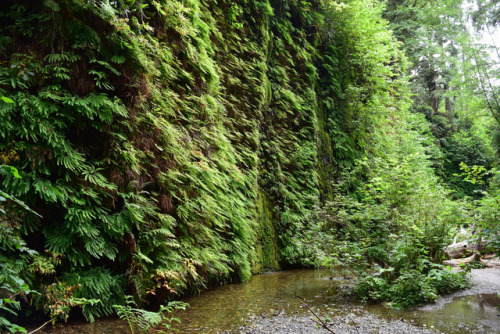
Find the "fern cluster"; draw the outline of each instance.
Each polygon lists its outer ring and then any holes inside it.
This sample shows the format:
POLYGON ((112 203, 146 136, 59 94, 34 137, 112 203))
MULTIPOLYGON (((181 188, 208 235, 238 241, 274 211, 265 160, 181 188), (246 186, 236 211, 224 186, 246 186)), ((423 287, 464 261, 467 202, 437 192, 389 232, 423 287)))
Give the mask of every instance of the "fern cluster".
MULTIPOLYGON (((5 177, 1 188, 25 201, 44 217, 17 217, 16 222, 39 253, 31 267, 35 285, 42 291, 55 282, 71 290, 73 298, 101 299, 100 303, 81 304, 87 319, 109 314, 115 305, 124 305, 123 293, 133 294, 139 302, 156 302, 215 283, 246 279, 253 273, 301 262, 304 252, 297 239, 298 229, 317 202, 331 196, 334 173, 354 159, 370 136, 370 119, 359 127, 368 111, 371 93, 362 91, 363 81, 369 81, 376 91, 381 85, 364 65, 363 49, 348 43, 348 28, 333 35, 324 31, 335 18, 324 2, 245 0, 236 6, 232 1, 158 0, 145 3, 130 1, 71 0, 31 1, 7 1, 0 6, 1 29, 0 48, 0 95, 15 102, 0 104, 0 157, 16 157, 12 164, 22 170, 23 178, 5 177)), ((41 298, 40 309, 46 307, 52 301, 41 298)))
POLYGON ((113 305, 119 318, 127 322, 132 333, 149 333, 152 328, 157 327, 161 324, 169 330, 172 326, 172 322, 175 321, 179 322, 179 319, 168 315, 175 310, 181 309, 183 310, 188 306, 185 303, 177 301, 173 301, 161 306, 159 312, 152 312, 137 308, 132 296, 126 296, 126 305, 113 305))

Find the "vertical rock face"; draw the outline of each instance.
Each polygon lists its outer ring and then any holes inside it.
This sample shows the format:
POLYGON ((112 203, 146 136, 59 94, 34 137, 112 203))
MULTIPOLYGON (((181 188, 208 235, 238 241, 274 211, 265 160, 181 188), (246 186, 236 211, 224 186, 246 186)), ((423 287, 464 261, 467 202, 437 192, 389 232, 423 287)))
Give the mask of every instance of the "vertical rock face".
POLYGON ((109 314, 118 290, 158 299, 194 287, 247 278, 253 273, 301 262, 302 251, 296 239, 300 224, 304 224, 314 204, 331 198, 335 168, 351 162, 362 142, 357 132, 356 110, 344 93, 349 80, 363 85, 363 74, 371 69, 348 65, 349 37, 333 28, 322 33, 320 25, 335 27, 335 17, 325 18, 329 8, 318 2, 251 0, 241 1, 157 0, 142 4, 138 1, 63 0, 29 1, 3 1, 0 7, 2 35, 0 49, 2 94, 16 102, 0 106, 0 161, 22 169, 23 179, 6 178, 1 187, 29 203, 44 218, 38 221, 28 217, 11 217, 10 225, 23 227, 29 247, 39 251, 31 270, 40 273, 39 286, 49 286, 56 278, 69 287, 81 284, 74 296, 106 299, 98 314, 109 314), (89 283, 98 271, 101 278, 100 290, 89 283))

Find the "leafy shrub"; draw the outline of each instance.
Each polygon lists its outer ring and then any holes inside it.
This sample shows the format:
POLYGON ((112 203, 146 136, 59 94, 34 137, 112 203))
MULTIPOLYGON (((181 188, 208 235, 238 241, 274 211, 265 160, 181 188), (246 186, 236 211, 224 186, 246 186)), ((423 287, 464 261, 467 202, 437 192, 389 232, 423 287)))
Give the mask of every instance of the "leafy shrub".
POLYGON ((387 280, 382 277, 378 276, 366 276, 358 282, 355 291, 356 295, 357 294, 364 297, 361 297, 366 300, 378 301, 382 301, 387 299, 387 294, 389 290, 389 286, 387 280))
POLYGON ((375 275, 365 274, 358 283, 355 290, 356 294, 366 301, 390 301, 392 306, 396 308, 406 308, 434 301, 439 294, 447 294, 465 288, 469 286, 467 279, 464 272, 455 273, 448 269, 444 268, 436 268, 431 270, 426 274, 414 269, 399 273, 397 277, 383 275, 388 270, 379 270, 375 275))
POLYGON ((463 289, 470 287, 470 283, 467 278, 467 270, 456 272, 454 272, 449 269, 445 268, 437 268, 429 271, 428 276, 430 282, 436 289, 438 294, 447 294, 463 289))
POLYGON ((394 307, 399 308, 407 308, 414 305, 418 305, 435 300, 437 297, 437 290, 429 283, 424 274, 416 270, 410 270, 403 272, 395 279, 390 284, 389 295, 394 307))
POLYGON ((425 133, 418 132, 423 126, 415 126, 414 122, 423 122, 422 117, 408 114, 405 123, 400 123, 397 130, 390 124, 382 124, 381 131, 385 134, 374 146, 373 155, 357 160, 354 168, 344 171, 337 180, 336 193, 332 202, 316 208, 315 213, 311 214, 308 227, 304 227, 303 244, 305 248, 312 244, 317 245, 308 254, 310 262, 347 265, 361 276, 355 291, 363 300, 388 301, 395 307, 409 307, 434 300, 441 293, 446 293, 465 287, 466 278, 444 270, 440 264, 444 257, 444 249, 451 240, 452 232, 465 223, 470 223, 469 206, 450 200, 448 191, 439 184, 439 180, 435 175, 423 144, 425 133))
MULTIPOLYGON (((25 270, 37 252, 27 247, 26 243, 23 239, 19 224, 18 226, 13 218, 19 215, 38 215, 22 201, 0 189, 0 301, 0 331, 6 329, 12 332, 27 332, 24 328, 8 320, 15 318, 20 308, 20 299, 25 298, 29 294, 37 294, 30 287, 26 279, 25 270)), ((17 169, 14 167, 6 165, 0 165, 0 176, 5 177, 21 178, 17 169)), ((8 99, 7 100, 1 99, 8 103, 12 103, 8 99)))

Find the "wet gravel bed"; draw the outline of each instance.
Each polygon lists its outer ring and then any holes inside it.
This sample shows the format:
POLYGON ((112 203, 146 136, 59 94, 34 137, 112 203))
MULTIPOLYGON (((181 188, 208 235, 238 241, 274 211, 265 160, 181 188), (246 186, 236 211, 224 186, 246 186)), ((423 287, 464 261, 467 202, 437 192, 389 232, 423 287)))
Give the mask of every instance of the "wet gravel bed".
MULTIPOLYGON (((442 333, 434 329, 417 326, 414 322, 403 319, 397 320, 387 320, 377 315, 368 312, 359 307, 354 306, 339 312, 338 308, 334 310, 335 315, 328 319, 328 313, 333 313, 326 307, 320 311, 315 310, 334 333, 343 334, 388 333, 386 334, 442 333)), ((299 334, 332 333, 327 330, 318 326, 314 321, 315 316, 289 316, 276 314, 269 316, 260 315, 252 318, 247 326, 241 327, 233 332, 247 334, 262 334, 266 333, 281 334, 299 334)), ((420 310, 432 311, 440 309, 456 297, 480 294, 491 294, 500 293, 500 268, 473 269, 470 275, 472 287, 447 296, 439 297, 435 304, 430 304, 420 308, 420 310)), ((471 329, 466 332, 473 333, 499 333, 500 331, 485 332, 481 330, 471 329)), ((446 331, 451 334, 454 330, 446 331)))
MULTIPOLYGON (((437 333, 458 334, 500 334, 498 304, 489 304, 491 297, 477 298, 478 294, 500 294, 500 269, 476 269, 471 272, 472 288, 439 298, 437 302, 413 310, 397 312, 382 305, 355 304, 341 292, 349 290, 344 287, 326 296, 322 293, 331 286, 322 284, 333 279, 327 274, 306 270, 274 273, 254 277, 251 283, 229 285, 219 288, 224 293, 208 292, 197 299, 199 305, 192 303, 197 309, 197 313, 188 313, 179 326, 179 333, 232 333, 255 334, 268 333, 279 334, 322 333, 327 334, 331 332, 315 324, 314 317, 294 296, 299 295, 306 298, 307 304, 323 319, 335 334, 374 334, 378 333, 397 334, 437 333), (453 301, 454 297, 463 298, 462 302, 453 301), (431 313, 432 321, 426 321, 431 313)), ((47 327, 42 333, 84 334, 100 334, 131 333, 126 322, 108 318, 91 324, 72 322, 68 324, 58 324, 56 328, 47 327)))
POLYGON ((482 269, 473 269, 471 272, 471 279, 472 287, 456 294, 458 295, 470 295, 482 293, 483 294, 496 293, 500 293, 500 268, 484 268, 482 269))
MULTIPOLYGON (((423 327, 419 327, 404 319, 389 321, 355 307, 350 309, 345 310, 346 315, 338 315, 328 318, 328 312, 322 311, 320 316, 334 333, 341 334, 363 334, 367 333, 392 334, 435 334, 440 332, 423 327)), ((314 322, 315 316, 284 316, 277 315, 273 316, 261 316, 255 317, 249 325, 240 328, 232 333, 253 334, 309 334, 323 334, 331 332, 321 327, 314 322)), ((334 313, 338 313, 337 309, 334 313)))

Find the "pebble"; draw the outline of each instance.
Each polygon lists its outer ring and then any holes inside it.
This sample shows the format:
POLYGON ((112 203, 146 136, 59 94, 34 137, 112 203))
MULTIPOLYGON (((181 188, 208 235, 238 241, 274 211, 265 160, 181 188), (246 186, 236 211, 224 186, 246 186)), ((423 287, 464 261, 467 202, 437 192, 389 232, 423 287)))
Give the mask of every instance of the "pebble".
MULTIPOLYGON (((403 321, 388 321, 367 312, 356 310, 358 314, 350 313, 350 312, 345 315, 335 317, 327 322, 327 326, 334 332, 338 334, 366 334, 370 333, 389 334, 433 334, 440 333, 430 329, 417 327, 409 322, 403 321)), ((241 327, 235 332, 243 334, 320 334, 330 333, 325 329, 320 327, 314 321, 315 317, 303 316, 280 316, 276 317, 271 317, 254 319, 254 323, 241 327)))

